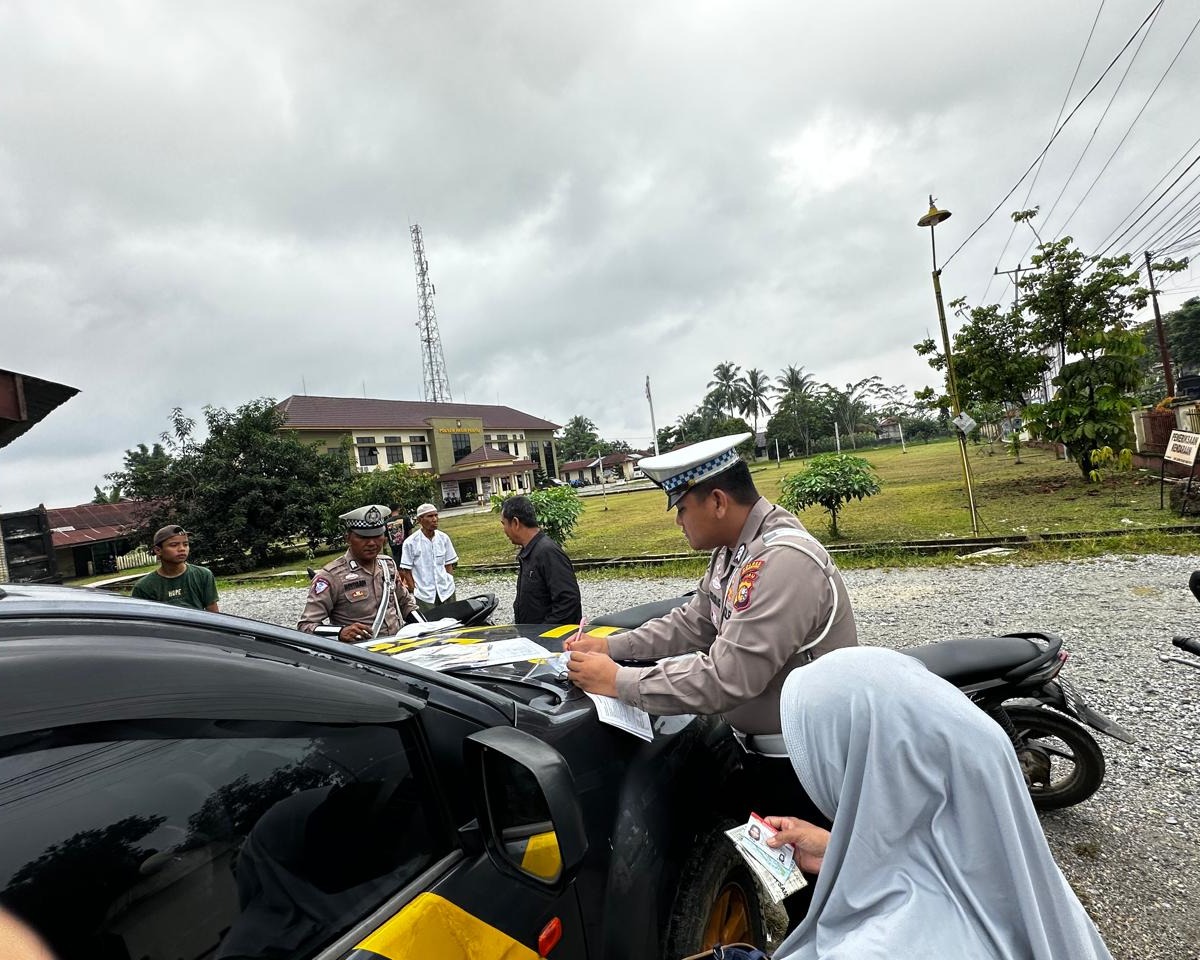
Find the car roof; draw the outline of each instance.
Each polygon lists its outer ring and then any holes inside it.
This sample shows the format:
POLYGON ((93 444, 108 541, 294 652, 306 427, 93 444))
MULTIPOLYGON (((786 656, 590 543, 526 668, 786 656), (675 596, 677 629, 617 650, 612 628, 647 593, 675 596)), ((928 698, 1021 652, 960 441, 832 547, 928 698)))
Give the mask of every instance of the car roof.
MULTIPOLYGON (((276 658, 310 666, 312 656, 376 669, 386 659, 388 674, 405 673, 413 680, 438 683, 496 707, 510 717, 513 713, 512 701, 458 678, 442 675, 330 639, 262 621, 122 596, 85 588, 40 584, 0 584, 0 662, 6 664, 19 654, 23 636, 4 629, 6 623, 31 621, 39 623, 38 636, 43 637, 43 648, 56 644, 70 646, 68 634, 78 634, 78 625, 90 621, 118 621, 171 627, 169 636, 155 636, 142 629, 132 641, 135 650, 147 656, 156 643, 167 651, 183 652, 182 644, 211 646, 218 656, 229 657, 229 643, 239 648, 242 654, 271 652, 276 658), (71 621, 77 628, 54 632, 54 620, 71 621)), ((109 632, 104 633, 106 647, 113 642, 109 632)), ((94 647, 94 635, 84 638, 94 647)), ((82 647, 77 653, 86 660, 82 647)))

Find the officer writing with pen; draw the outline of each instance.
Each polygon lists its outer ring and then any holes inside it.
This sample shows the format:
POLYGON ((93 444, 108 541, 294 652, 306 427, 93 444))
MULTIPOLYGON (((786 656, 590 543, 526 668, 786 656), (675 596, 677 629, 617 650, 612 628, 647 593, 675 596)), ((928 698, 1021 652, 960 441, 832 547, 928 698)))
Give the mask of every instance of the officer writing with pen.
MULTIPOLYGON (((747 801, 751 808, 801 810, 797 815, 819 824, 826 820, 798 787, 781 735, 780 693, 787 675, 833 649, 857 645, 856 625, 843 579, 827 552, 793 514, 759 496, 747 466, 734 449, 751 436, 747 433, 708 440, 638 462, 642 471, 667 493, 668 504, 692 549, 712 550, 709 565, 690 602, 633 630, 604 637, 584 635, 563 645, 570 651, 569 677, 586 692, 616 697, 653 715, 723 714, 746 749, 747 801), (648 666, 620 665, 621 660, 658 661, 648 666)), ((794 922, 800 906, 784 901, 794 922)))
POLYGON ((386 506, 370 505, 340 515, 346 531, 347 552, 325 565, 312 580, 305 606, 297 626, 299 630, 352 643, 369 640, 376 636, 391 636, 396 634, 407 617, 417 610, 416 600, 397 575, 396 562, 382 553, 389 511, 386 506))

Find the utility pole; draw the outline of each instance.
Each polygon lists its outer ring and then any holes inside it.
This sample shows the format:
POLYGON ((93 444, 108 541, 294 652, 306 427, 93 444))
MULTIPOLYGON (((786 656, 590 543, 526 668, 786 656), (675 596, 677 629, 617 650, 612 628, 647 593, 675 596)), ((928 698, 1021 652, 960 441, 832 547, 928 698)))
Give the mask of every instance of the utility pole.
POLYGON ((1151 257, 1151 253, 1148 249, 1145 253, 1145 260, 1154 313, 1157 338, 1159 346, 1166 386, 1166 396, 1175 397, 1175 383, 1157 296, 1157 291, 1155 287, 1151 257))
POLYGON ((414 257, 418 298, 418 326, 423 372, 423 399, 428 402, 451 402, 452 398, 444 358, 433 300, 436 290, 429 277, 428 266, 424 251, 422 232, 419 224, 412 224, 410 228, 414 257))
POLYGON ((649 374, 647 375, 645 385, 645 392, 649 407, 653 438, 653 444, 655 457, 659 455, 659 444, 657 431, 655 421, 649 374))

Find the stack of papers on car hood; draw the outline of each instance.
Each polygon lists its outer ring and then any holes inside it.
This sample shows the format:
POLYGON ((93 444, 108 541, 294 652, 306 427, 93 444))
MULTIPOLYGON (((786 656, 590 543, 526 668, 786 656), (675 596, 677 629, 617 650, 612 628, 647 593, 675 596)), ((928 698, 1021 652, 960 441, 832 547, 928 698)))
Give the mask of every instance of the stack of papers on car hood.
POLYGON ((491 666, 535 660, 549 659, 554 656, 548 649, 527 638, 517 638, 478 642, 455 642, 433 643, 390 655, 395 658, 426 668, 440 671, 491 666))

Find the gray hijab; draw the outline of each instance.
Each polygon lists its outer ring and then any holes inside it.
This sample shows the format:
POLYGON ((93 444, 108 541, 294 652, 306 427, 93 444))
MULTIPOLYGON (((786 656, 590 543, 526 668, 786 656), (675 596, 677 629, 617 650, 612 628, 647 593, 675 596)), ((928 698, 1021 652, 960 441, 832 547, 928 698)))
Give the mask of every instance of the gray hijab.
POLYGON ((997 960, 1112 960, 1107 948, 1054 861, 1029 798, 1012 747, 1002 730, 953 686, 928 672, 920 663, 897 652, 875 648, 847 648, 831 652, 787 677, 781 696, 781 725, 794 770, 814 802, 834 823, 808 915, 776 951, 775 960, 852 960, 965 957, 997 960))

